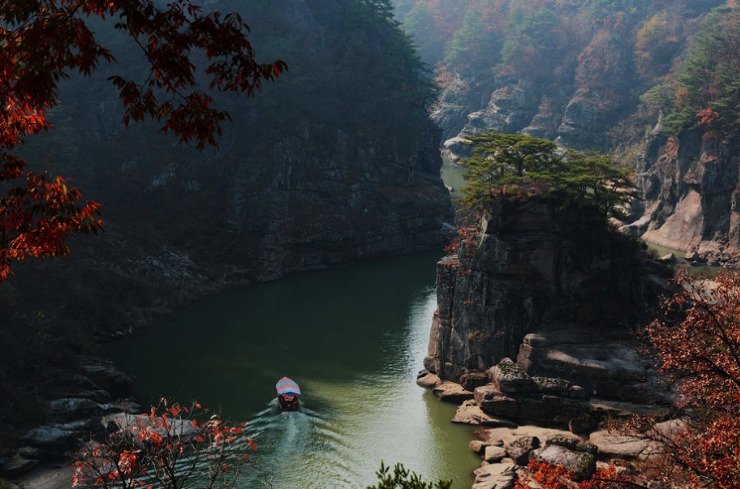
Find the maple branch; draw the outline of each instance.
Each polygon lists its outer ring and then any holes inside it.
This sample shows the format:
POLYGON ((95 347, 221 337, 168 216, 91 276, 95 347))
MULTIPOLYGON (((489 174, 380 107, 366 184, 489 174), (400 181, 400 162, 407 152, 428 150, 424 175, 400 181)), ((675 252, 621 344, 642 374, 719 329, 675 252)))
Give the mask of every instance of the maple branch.
MULTIPOLYGON (((715 310, 709 307, 707 303, 704 308, 706 313, 709 315, 716 330, 720 336, 725 347, 727 347, 731 355, 733 362, 740 368, 740 356, 737 349, 737 343, 730 338, 726 324, 726 323, 719 318, 715 310)), ((733 378, 734 383, 740 387, 740 379, 733 378)), ((737 302, 733 301, 731 302, 735 303, 737 302)))

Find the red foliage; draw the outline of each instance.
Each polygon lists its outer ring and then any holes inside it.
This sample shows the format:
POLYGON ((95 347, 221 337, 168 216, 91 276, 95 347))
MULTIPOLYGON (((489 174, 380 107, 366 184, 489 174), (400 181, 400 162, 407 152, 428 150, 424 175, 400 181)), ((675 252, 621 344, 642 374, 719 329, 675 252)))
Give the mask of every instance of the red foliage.
POLYGON ((234 482, 239 473, 238 469, 250 461, 249 452, 256 451, 256 444, 244 432, 245 423, 235 426, 228 425, 217 415, 212 415, 197 403, 188 408, 178 404, 170 405, 164 398, 158 408, 152 407, 150 413, 138 416, 128 415, 117 431, 113 432, 99 446, 90 444, 78 452, 72 483, 73 487, 115 488, 130 489, 147 486, 151 488, 154 482, 161 487, 184 487, 186 482, 192 477, 197 479, 205 489, 212 489, 217 482, 227 486, 234 482))
POLYGON ((647 329, 646 334, 656 354, 662 362, 661 370, 667 373, 675 384, 678 396, 678 406, 684 409, 685 428, 665 441, 670 454, 694 487, 735 488, 740 487, 740 273, 723 271, 711 279, 680 273, 676 280, 682 289, 665 302, 665 318, 654 321, 647 329))
MULTIPOLYGON (((635 417, 620 430, 643 437, 654 444, 653 456, 639 465, 640 472, 635 479, 621 477, 614 471, 607 473, 600 471, 590 479, 576 485, 562 469, 535 464, 531 465, 531 479, 546 489, 628 487, 671 487, 733 489, 740 487, 740 272, 721 271, 716 277, 710 279, 680 272, 675 281, 680 290, 665 301, 663 316, 646 327, 645 336, 661 364, 661 370, 668 375, 676 390, 676 406, 679 410, 679 418, 668 423, 660 424, 648 417, 635 417)), ((527 480, 518 482, 519 489, 527 487, 527 480)))
POLYGON ((611 465, 597 471, 591 478, 578 482, 573 481, 573 474, 560 465, 554 466, 532 459, 528 466, 529 476, 520 478, 516 482, 514 489, 530 489, 535 487, 543 489, 633 489, 641 487, 632 477, 619 474, 615 466, 611 465))
POLYGON ((667 300, 665 306, 668 316, 662 320, 653 322, 647 329, 647 335, 662 363, 661 369, 675 379, 682 395, 681 406, 710 406, 715 407, 740 405, 740 276, 737 272, 722 271, 716 277, 709 279, 680 273, 675 282, 683 289, 667 300), (675 314, 681 314, 680 322, 675 319, 675 314))
POLYGON ((86 22, 87 17, 117 17, 116 28, 125 32, 141 49, 149 62, 149 72, 139 82, 115 76, 111 78, 125 107, 124 123, 152 118, 162 123, 162 131, 176 133, 183 143, 194 142, 198 148, 216 144, 222 122, 229 119, 229 114, 214 108, 212 99, 195 81, 196 68, 190 59, 194 52, 203 52, 208 60, 203 72, 210 80, 210 89, 255 94, 264 81, 277 79, 287 66, 280 60, 267 64, 256 64, 252 47, 247 38, 248 28, 236 14, 205 13, 189 0, 172 0, 163 10, 151 0, 47 0, 38 2, 1 2, 0 7, 0 104, 0 180, 8 192, 0 200, 0 282, 11 274, 10 262, 28 257, 44 257, 68 254, 66 239, 70 234, 96 232, 103 227, 98 216, 100 205, 94 202, 80 203, 81 191, 66 186, 65 179, 29 169, 27 162, 12 152, 28 136, 51 128, 45 113, 57 104, 58 81, 73 72, 90 75, 101 61, 116 62, 111 52, 100 44, 86 22))
POLYGON ((705 109, 700 111, 697 115, 699 125, 707 126, 711 127, 712 125, 720 116, 716 111, 710 108, 705 109))
POLYGON ((471 243, 475 243, 475 239, 479 233, 478 224, 480 220, 480 216, 477 212, 467 211, 458 215, 456 232, 450 236, 447 245, 443 248, 447 257, 459 254, 461 244, 469 248, 471 243))

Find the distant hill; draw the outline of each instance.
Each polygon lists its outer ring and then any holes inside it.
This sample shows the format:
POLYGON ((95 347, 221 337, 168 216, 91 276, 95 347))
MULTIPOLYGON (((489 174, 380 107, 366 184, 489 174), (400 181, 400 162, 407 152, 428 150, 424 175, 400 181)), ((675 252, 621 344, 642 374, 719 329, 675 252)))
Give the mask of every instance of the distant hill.
POLYGON ((566 145, 581 148, 612 149, 625 143, 625 136, 642 138, 645 123, 655 124, 657 111, 655 105, 643 104, 645 94, 658 85, 669 83, 685 55, 702 20, 711 9, 725 3, 719 0, 687 1, 599 0, 595 1, 489 0, 396 0, 397 10, 425 61, 436 69, 437 79, 444 89, 435 116, 444 129, 446 138, 483 129, 525 133, 560 140, 566 145), (624 124, 631 126, 627 135, 623 129, 624 124))
POLYGON ((740 104, 740 10, 734 1, 706 0, 586 0, 396 0, 396 10, 426 63, 433 67, 442 90, 432 116, 443 127, 446 150, 453 156, 465 156, 468 148, 459 144, 459 138, 472 133, 488 131, 518 132, 550 139, 566 146, 614 152, 626 166, 633 168, 645 199, 635 203, 630 224, 624 230, 664 245, 696 254, 699 261, 740 264, 740 227, 738 177, 738 119, 740 104))

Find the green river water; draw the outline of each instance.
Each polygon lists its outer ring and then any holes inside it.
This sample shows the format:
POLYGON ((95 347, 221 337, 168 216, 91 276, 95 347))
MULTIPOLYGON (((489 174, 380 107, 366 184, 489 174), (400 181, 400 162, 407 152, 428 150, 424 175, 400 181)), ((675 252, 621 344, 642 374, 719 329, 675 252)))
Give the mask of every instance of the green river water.
POLYGON ((153 326, 145 333, 115 344, 110 353, 119 366, 137 377, 137 396, 145 403, 165 396, 185 403, 196 399, 205 406, 220 408, 228 420, 248 420, 258 446, 258 467, 240 482, 241 488, 271 487, 275 489, 302 488, 363 488, 375 483, 381 461, 391 465, 399 462, 428 479, 452 478, 456 489, 470 488, 472 481, 471 472, 481 461, 468 447, 473 428, 450 423, 456 407, 442 402, 415 384, 416 374, 421 369, 436 301, 434 292, 435 266, 439 253, 426 253, 381 260, 340 269, 306 273, 210 297, 184 310, 171 321, 153 326), (292 377, 303 389, 301 412, 279 413, 275 399, 274 383, 282 376, 292 377))

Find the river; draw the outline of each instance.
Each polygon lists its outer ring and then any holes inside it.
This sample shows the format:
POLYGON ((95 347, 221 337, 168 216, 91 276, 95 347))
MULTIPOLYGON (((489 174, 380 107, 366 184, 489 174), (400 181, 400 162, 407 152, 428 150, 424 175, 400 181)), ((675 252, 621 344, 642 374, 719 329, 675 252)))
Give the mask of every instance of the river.
POLYGON ((258 467, 240 482, 240 487, 271 487, 275 489, 334 488, 363 488, 376 482, 375 474, 382 461, 390 465, 400 462, 426 479, 452 478, 456 489, 470 488, 472 481, 471 472, 481 461, 468 447, 473 428, 450 423, 456 407, 442 402, 414 383, 427 348, 429 331, 436 304, 434 289, 436 252, 385 259, 338 269, 303 273, 274 282, 247 287, 210 297, 182 311, 173 320, 154 326, 136 337, 116 343, 110 354, 119 366, 137 377, 136 395, 145 402, 164 396, 185 403, 196 399, 204 405, 221 409, 227 420, 248 421, 258 447, 258 467), (297 380, 303 391, 301 412, 280 413, 276 405, 274 383, 285 375, 297 380))

